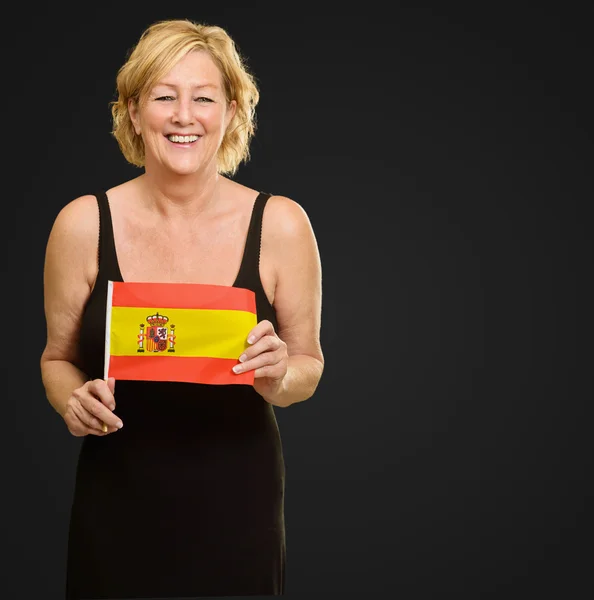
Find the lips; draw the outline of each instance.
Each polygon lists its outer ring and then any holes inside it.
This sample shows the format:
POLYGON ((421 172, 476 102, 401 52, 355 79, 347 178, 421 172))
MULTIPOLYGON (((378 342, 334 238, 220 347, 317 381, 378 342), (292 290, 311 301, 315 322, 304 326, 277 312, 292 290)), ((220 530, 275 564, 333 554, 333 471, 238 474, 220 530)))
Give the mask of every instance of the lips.
POLYGON ((186 145, 194 143, 199 140, 201 136, 194 134, 183 134, 185 135, 177 134, 169 134, 165 136, 171 143, 178 144, 186 145))

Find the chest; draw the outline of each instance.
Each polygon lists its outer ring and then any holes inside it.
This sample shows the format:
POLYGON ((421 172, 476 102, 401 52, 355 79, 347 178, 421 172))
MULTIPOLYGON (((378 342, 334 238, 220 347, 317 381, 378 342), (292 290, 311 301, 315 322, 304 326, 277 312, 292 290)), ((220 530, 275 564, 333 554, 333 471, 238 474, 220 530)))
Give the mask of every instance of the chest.
POLYGON ((158 224, 143 226, 137 223, 123 223, 120 227, 114 226, 114 239, 119 266, 124 281, 208 283, 218 285, 233 285, 241 265, 246 241, 246 229, 239 220, 223 223, 214 222, 207 225, 181 228, 174 230, 158 224))

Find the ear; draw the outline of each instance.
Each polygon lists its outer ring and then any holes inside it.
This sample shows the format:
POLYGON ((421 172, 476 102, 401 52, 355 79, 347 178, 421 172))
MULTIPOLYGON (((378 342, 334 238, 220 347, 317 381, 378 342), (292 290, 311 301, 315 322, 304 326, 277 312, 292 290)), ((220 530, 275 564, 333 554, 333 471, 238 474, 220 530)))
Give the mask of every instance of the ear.
POLYGON ((128 111, 134 128, 137 135, 140 135, 141 132, 138 105, 137 103, 132 97, 128 101, 128 111))
POLYGON ((227 107, 227 111, 225 117, 225 128, 227 128, 228 127, 236 112, 237 107, 237 103, 236 100, 233 100, 228 103, 227 107))

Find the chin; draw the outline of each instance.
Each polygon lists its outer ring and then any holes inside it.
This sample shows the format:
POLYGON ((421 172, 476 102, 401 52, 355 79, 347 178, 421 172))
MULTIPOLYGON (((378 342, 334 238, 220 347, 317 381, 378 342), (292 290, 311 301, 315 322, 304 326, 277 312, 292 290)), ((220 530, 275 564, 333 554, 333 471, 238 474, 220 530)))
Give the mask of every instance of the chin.
POLYGON ((202 166, 200 162, 195 164, 167 164, 166 167, 172 174, 181 175, 191 175, 198 172, 202 166))
POLYGON ((172 174, 181 176, 185 176, 192 175, 198 172, 199 169, 195 168, 189 168, 185 169, 179 168, 172 168, 174 169, 169 169, 172 174))

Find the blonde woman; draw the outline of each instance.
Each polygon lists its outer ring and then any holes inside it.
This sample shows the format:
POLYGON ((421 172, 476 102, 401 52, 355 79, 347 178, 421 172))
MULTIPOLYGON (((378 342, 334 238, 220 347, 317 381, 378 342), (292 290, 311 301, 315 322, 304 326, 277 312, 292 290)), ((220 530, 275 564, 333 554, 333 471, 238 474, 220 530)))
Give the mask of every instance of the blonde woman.
POLYGON ((258 89, 232 39, 223 29, 186 20, 157 22, 145 31, 117 76, 118 99, 112 105, 113 133, 126 160, 142 169, 142 174, 115 187, 71 200, 57 215, 47 244, 44 282, 47 340, 40 367, 48 399, 74 436, 84 436, 77 469, 68 545, 67 599, 101 598, 281 595, 284 591, 285 551, 284 499, 285 467, 274 407, 286 407, 312 397, 322 374, 324 361, 319 338, 321 311, 321 265, 315 237, 304 209, 292 199, 251 189, 230 178, 249 157, 249 145, 254 133, 258 89), (107 280, 131 282, 190 282, 249 288, 256 293, 257 319, 246 354, 237 358, 236 371, 254 371, 254 385, 213 385, 103 379, 107 280))

